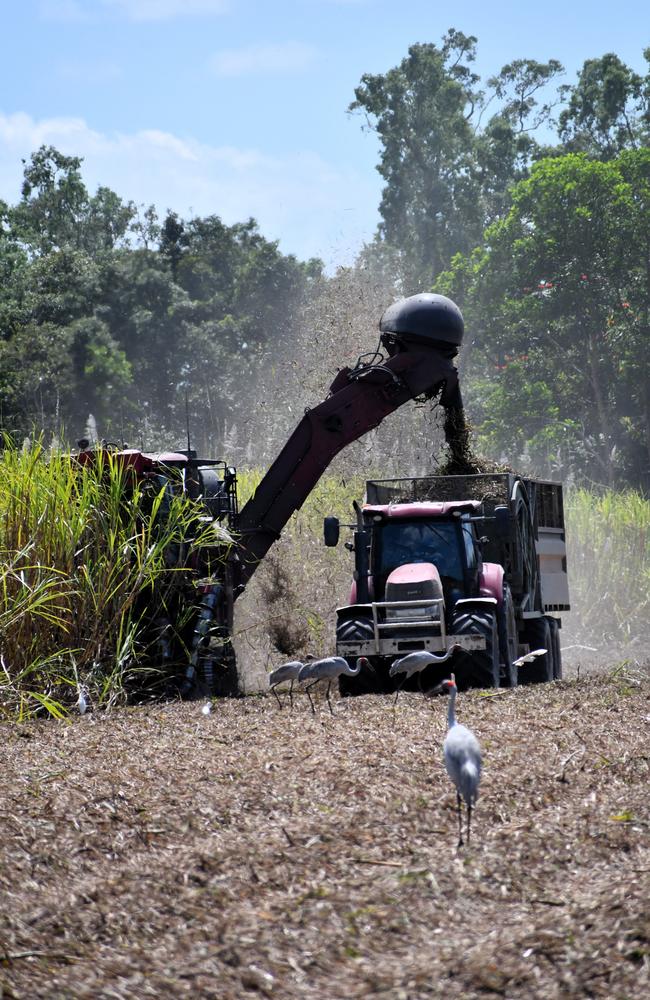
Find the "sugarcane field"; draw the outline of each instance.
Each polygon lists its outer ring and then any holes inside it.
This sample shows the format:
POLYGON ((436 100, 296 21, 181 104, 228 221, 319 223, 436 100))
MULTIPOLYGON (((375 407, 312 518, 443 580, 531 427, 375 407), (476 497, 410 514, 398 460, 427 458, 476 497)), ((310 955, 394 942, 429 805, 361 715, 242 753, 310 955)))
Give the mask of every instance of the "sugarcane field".
POLYGON ((426 0, 326 0, 230 3, 225 0, 27 0, 6 10, 0 128, 0 1000, 438 1000, 646 1000, 650 989, 650 50, 640 45, 641 0, 595 11, 584 2, 495 13, 470 0, 447 27, 426 0))

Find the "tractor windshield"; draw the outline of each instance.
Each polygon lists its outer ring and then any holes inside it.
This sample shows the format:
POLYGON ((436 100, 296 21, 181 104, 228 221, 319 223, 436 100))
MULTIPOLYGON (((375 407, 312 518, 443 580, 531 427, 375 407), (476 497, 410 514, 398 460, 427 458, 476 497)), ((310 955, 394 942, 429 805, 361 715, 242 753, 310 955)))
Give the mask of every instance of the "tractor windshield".
POLYGON ((379 577, 385 579, 388 574, 397 567, 408 563, 431 562, 436 566, 441 577, 445 577, 455 581, 463 581, 464 573, 458 524, 447 521, 438 521, 434 523, 421 519, 409 521, 395 519, 384 524, 376 536, 379 545, 376 554, 378 561, 375 571, 379 577))

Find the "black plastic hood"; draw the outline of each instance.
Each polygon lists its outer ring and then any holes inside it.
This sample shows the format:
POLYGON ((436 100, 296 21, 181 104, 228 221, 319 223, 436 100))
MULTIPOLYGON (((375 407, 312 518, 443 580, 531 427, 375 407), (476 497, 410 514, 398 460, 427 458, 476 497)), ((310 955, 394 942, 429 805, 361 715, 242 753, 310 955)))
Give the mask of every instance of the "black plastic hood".
POLYGON ((457 349, 461 345, 464 332, 464 323, 461 311, 453 301, 445 296, 433 293, 420 293, 395 302, 387 308, 381 317, 379 326, 384 343, 390 347, 392 341, 429 343, 431 346, 457 349))

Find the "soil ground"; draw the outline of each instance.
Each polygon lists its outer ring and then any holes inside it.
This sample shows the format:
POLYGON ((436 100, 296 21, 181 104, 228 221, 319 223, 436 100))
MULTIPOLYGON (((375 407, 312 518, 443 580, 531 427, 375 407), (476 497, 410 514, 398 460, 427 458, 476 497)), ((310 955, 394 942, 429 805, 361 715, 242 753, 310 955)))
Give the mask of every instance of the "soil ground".
POLYGON ((280 710, 272 696, 215 702, 208 716, 197 703, 158 705, 88 714, 73 721, 0 725, 4 764, 0 778, 0 996, 20 998, 292 998, 416 1000, 427 997, 638 998, 650 996, 650 674, 647 667, 629 665, 614 671, 510 691, 461 693, 457 712, 482 741, 484 770, 470 844, 458 849, 455 796, 442 762, 446 700, 413 694, 380 697, 334 700, 335 716, 321 699, 314 717, 303 694, 280 710))

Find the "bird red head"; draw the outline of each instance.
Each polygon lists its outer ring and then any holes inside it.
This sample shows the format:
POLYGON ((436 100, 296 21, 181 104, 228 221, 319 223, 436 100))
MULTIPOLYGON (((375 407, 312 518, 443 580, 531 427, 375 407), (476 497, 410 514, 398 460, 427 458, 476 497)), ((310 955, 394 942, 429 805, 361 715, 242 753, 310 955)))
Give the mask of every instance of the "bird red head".
POLYGON ((426 693, 430 696, 444 694, 449 694, 452 690, 456 691, 455 675, 451 673, 451 677, 440 682, 432 689, 426 693))

